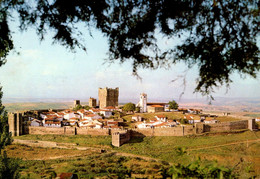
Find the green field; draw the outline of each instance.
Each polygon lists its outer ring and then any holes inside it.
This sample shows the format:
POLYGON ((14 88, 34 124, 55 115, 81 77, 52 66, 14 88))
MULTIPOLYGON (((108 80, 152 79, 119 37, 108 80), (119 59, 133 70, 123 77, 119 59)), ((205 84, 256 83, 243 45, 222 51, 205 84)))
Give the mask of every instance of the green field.
POLYGON ((140 156, 145 156, 149 158, 159 159, 172 164, 180 163, 185 165, 200 158, 205 165, 217 161, 218 165, 224 166, 229 168, 233 168, 235 173, 239 174, 242 178, 252 176, 260 175, 260 143, 258 139, 260 138, 260 132, 244 131, 246 132, 234 133, 210 134, 199 136, 168 137, 157 137, 133 138, 129 143, 125 144, 119 148, 113 147, 111 145, 111 136, 97 136, 93 137, 89 136, 78 136, 46 135, 27 135, 16 137, 17 139, 38 140, 72 143, 77 144, 77 146, 86 146, 98 148, 104 148, 108 151, 112 152, 112 151, 120 153, 128 153, 140 156))
POLYGON ((44 103, 38 102, 40 103, 10 103, 4 104, 5 107, 8 112, 22 111, 27 110, 31 110, 48 109, 66 109, 70 108, 73 104, 74 103, 44 103))

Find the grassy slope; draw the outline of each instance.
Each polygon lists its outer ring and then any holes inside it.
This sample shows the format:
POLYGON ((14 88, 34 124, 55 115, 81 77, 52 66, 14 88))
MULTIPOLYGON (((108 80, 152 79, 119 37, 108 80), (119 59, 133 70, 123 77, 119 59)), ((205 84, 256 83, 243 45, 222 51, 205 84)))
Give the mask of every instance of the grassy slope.
POLYGON ((26 146, 22 145, 12 145, 7 147, 7 152, 8 156, 16 158, 18 157, 24 159, 20 161, 21 172, 20 170, 21 178, 31 178, 35 179, 42 178, 55 178, 56 175, 62 173, 68 173, 70 172, 79 174, 79 178, 92 178, 97 176, 101 177, 106 176, 110 178, 125 178, 127 174, 131 173, 132 177, 139 176, 143 177, 160 176, 160 168, 166 168, 166 169, 170 166, 156 161, 146 161, 140 158, 136 158, 116 156, 112 153, 101 153, 93 151, 80 151, 68 149, 51 149, 31 147, 26 146), (58 156, 58 157, 63 155, 65 157, 61 159, 55 159, 49 160, 58 156), (76 158, 75 155, 79 155, 76 158))
MULTIPOLYGON (((217 160, 219 164, 233 168, 236 164, 235 171, 244 176, 246 175, 245 170, 253 170, 260 175, 259 165, 260 161, 260 143, 258 142, 249 143, 248 148, 246 143, 242 144, 238 144, 208 149, 192 150, 193 149, 230 143, 242 141, 253 140, 260 138, 260 132, 253 133, 255 132, 245 131, 247 132, 236 134, 229 134, 205 136, 195 136, 173 137, 146 137, 142 139, 132 139, 130 143, 124 145, 119 148, 112 148, 120 152, 124 152, 147 156, 160 159, 166 162, 187 164, 195 160, 199 157, 206 161, 210 161, 217 160), (187 155, 180 155, 176 150, 180 147, 186 148, 187 155)), ((20 139, 45 140, 60 142, 65 142, 78 143, 79 145, 96 147, 100 146, 110 148, 111 139, 110 136, 105 137, 101 136, 92 137, 90 136, 72 136, 32 135, 24 135, 26 136, 15 137, 20 139)))

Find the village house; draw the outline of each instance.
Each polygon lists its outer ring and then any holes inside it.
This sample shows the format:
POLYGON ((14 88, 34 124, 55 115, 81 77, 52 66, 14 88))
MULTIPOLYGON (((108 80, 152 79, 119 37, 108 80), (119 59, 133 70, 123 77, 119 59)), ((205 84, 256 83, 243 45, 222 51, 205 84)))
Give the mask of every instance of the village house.
POLYGON ((141 122, 142 121, 142 117, 138 115, 133 115, 132 117, 132 121, 141 122))
POLYGON ((68 111, 70 112, 66 112, 64 116, 64 119, 70 120, 72 118, 80 118, 81 117, 80 114, 73 111, 68 111))
POLYGON ((104 115, 105 118, 110 118, 108 117, 112 116, 112 111, 105 109, 102 110, 101 109, 99 113, 103 115, 104 115))
POLYGON ((210 124, 217 123, 219 121, 213 118, 206 118, 204 121, 205 124, 210 124))
POLYGON ((70 125, 72 126, 77 125, 79 120, 80 120, 80 118, 74 117, 75 118, 71 118, 68 120, 66 121, 69 122, 70 125))
POLYGON ((189 124, 192 124, 201 122, 201 119, 199 118, 195 118, 194 116, 190 115, 186 115, 185 114, 184 119, 187 119, 189 124))
POLYGON ((45 121, 44 127, 61 127, 61 121, 50 120, 46 120, 48 121, 45 121))
POLYGON ((79 127, 94 128, 102 128, 103 124, 100 122, 96 120, 92 121, 86 120, 88 119, 84 119, 80 121, 79 122, 79 127))
POLYGON ((167 117, 164 115, 158 115, 154 117, 158 120, 158 121, 167 122, 167 117))
POLYGON ((96 114, 89 114, 83 117, 85 118, 83 119, 94 120, 102 119, 102 117, 96 114))
POLYGON ((31 121, 30 126, 34 126, 38 127, 43 125, 42 122, 42 121, 35 119, 31 121))
POLYGON ((112 112, 118 109, 112 106, 108 106, 103 109, 108 110, 112 112))
POLYGON ((90 111, 94 114, 98 114, 100 111, 100 109, 92 108, 88 111, 90 111))
POLYGON ((256 118, 255 119, 256 122, 260 122, 260 117, 256 118))
POLYGON ((77 112, 80 116, 82 119, 84 116, 84 114, 88 112, 88 110, 82 109, 78 110, 77 111, 77 112))
POLYGON ((150 105, 152 106, 147 106, 147 112, 149 113, 164 112, 164 106, 160 105, 150 105))

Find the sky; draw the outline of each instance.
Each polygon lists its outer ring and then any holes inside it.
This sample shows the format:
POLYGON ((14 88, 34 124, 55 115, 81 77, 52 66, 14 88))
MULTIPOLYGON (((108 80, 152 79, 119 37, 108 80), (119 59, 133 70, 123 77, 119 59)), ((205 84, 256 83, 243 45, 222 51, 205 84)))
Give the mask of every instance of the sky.
MULTIPOLYGON (((169 70, 163 69, 153 70, 139 69, 139 76, 143 79, 140 80, 133 76, 131 62, 121 64, 117 62, 110 64, 104 60, 107 56, 108 47, 106 39, 101 33, 93 29, 91 37, 86 29, 85 33, 87 52, 79 49, 74 53, 59 44, 53 44, 50 31, 44 41, 40 41, 33 28, 25 32, 19 32, 16 22, 11 22, 11 27, 14 44, 17 53, 11 52, 8 56, 6 64, 0 68, 0 82, 3 87, 4 99, 11 98, 66 98, 79 99, 86 101, 91 97, 98 98, 98 87, 108 87, 112 88, 119 87, 119 101, 137 101, 141 92, 147 93, 149 99, 157 99, 161 101, 172 99, 178 99, 183 91, 185 93, 181 98, 203 99, 207 100, 207 97, 201 95, 193 92, 196 86, 196 79, 198 76, 198 70, 195 66, 186 73, 187 67, 182 63, 174 65, 169 70), (183 75, 186 75, 186 87, 183 86, 183 75), (176 82, 170 82, 177 78, 176 82)), ((232 77, 233 82, 228 90, 225 86, 217 90, 213 95, 214 97, 241 98, 260 98, 260 73, 258 73, 258 78, 254 79, 249 77, 241 78, 239 74, 233 74, 232 77)), ((166 39, 161 39, 160 44, 166 47, 173 44, 166 39)))

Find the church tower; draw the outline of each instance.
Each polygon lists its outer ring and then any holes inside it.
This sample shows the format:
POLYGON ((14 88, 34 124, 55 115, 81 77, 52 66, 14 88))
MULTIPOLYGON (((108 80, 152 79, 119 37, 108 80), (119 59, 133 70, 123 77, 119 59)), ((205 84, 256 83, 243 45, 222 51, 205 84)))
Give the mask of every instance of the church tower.
POLYGON ((147 112, 147 94, 143 93, 141 93, 140 96, 140 100, 138 104, 135 106, 140 107, 140 112, 143 113, 147 112))

